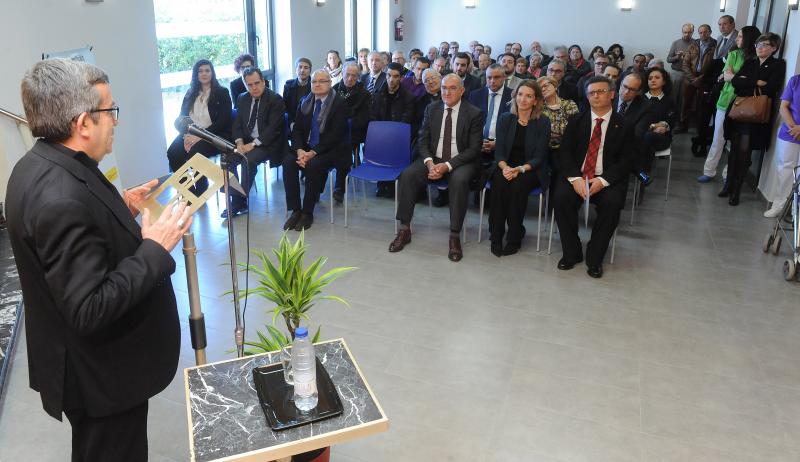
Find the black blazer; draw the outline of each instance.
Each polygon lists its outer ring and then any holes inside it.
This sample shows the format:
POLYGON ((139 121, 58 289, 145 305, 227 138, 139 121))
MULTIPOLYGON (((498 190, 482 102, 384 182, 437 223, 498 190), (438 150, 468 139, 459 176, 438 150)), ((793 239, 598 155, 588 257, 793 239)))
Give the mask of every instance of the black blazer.
MULTIPOLYGON (((231 141, 232 110, 231 99, 228 90, 221 86, 212 87, 209 97, 208 106, 209 114, 212 124, 206 129, 216 135, 231 141)), ((182 103, 180 115, 175 122, 176 129, 178 128, 183 117, 188 117, 194 102, 189 100, 189 92, 187 91, 182 103)))
MULTIPOLYGON (((260 143, 265 146, 274 146, 286 143, 286 135, 284 131, 284 111, 285 107, 281 97, 269 89, 265 89, 259 101, 258 114, 256 120, 260 143)), ((248 125, 253 98, 247 91, 239 96, 239 107, 232 131, 234 140, 241 139, 246 143, 253 141, 248 125)))
POLYGON ((346 87, 342 80, 333 87, 336 92, 343 97, 348 107, 348 116, 351 121, 351 144, 363 143, 365 140, 367 128, 371 118, 372 95, 366 89, 358 80, 351 90, 346 87))
MULTIPOLYGON (((469 102, 478 108, 484 113, 484 117, 488 119, 489 88, 484 86, 485 87, 472 91, 469 95, 469 102)), ((501 115, 510 111, 510 105, 512 90, 506 86, 504 86, 500 102, 500 106, 498 112, 498 120, 495 124, 499 124, 499 120, 501 115)), ((495 131, 497 133, 497 126, 495 131)))
MULTIPOLYGON (((454 170, 459 166, 477 162, 482 148, 482 134, 485 118, 483 113, 477 108, 462 98, 456 125, 456 142, 459 154, 450 160, 450 165, 454 170)), ((419 154, 422 159, 430 157, 437 163, 436 153, 444 114, 444 103, 440 101, 430 104, 425 110, 425 114, 419 135, 419 154)))
POLYGON ((40 393, 45 412, 60 420, 63 409, 82 408, 92 417, 116 414, 142 403, 162 390, 174 379, 180 348, 180 328, 175 298, 170 279, 176 264, 168 252, 152 240, 143 240, 139 226, 115 189, 62 148, 40 140, 15 166, 9 180, 7 197, 8 227, 24 297, 30 386, 40 393))
POLYGON ((372 111, 371 120, 401 122, 411 124, 414 118, 414 97, 403 88, 399 87, 395 95, 389 96, 388 85, 384 85, 381 90, 375 92, 372 96, 372 111))
POLYGON ((230 89, 230 93, 233 104, 234 109, 238 109, 238 99, 241 94, 246 92, 247 90, 243 81, 241 77, 238 77, 231 80, 229 87, 230 89))
POLYGON ((757 86, 756 81, 761 80, 768 82, 765 86, 760 88, 762 94, 766 95, 774 100, 779 97, 778 92, 783 84, 786 70, 786 62, 782 59, 777 59, 770 56, 762 64, 758 58, 752 58, 745 61, 740 69, 731 81, 737 96, 753 96, 755 90, 757 86))
MULTIPOLYGON (((382 89, 386 82, 386 75, 384 72, 380 72, 377 77, 372 93, 374 94, 379 92, 382 89)), ((368 72, 361 75, 360 81, 364 86, 366 90, 372 73, 368 72)))
POLYGON ((295 117, 299 103, 299 102, 309 94, 311 88, 310 77, 305 86, 300 86, 297 78, 285 81, 285 83, 282 96, 285 104, 285 111, 288 116, 288 121, 290 125, 295 122, 295 117))
MULTIPOLYGON (((539 180, 539 184, 546 188, 550 175, 547 160, 549 155, 550 121, 547 117, 541 116, 539 118, 530 120, 526 126, 524 155, 525 163, 529 164, 536 174, 539 180)), ((497 132, 494 168, 501 160, 508 162, 518 127, 518 116, 509 112, 501 115, 498 120, 496 132, 497 132)))
MULTIPOLYGON (((626 182, 635 154, 633 134, 633 129, 624 123, 622 116, 613 111, 606 133, 603 149, 603 172, 602 177, 612 185, 626 182)), ((559 163, 559 173, 563 178, 582 177, 581 168, 585 159, 594 124, 591 119, 592 115, 591 111, 586 111, 574 115, 570 118, 564 132, 557 162, 559 163)))
POLYGON ((296 153, 297 149, 309 150, 313 148, 319 156, 347 156, 351 148, 349 144, 347 127, 348 109, 347 104, 342 96, 333 91, 329 94, 326 104, 332 104, 325 122, 325 129, 320 134, 319 143, 315 146, 310 146, 308 142, 311 128, 311 119, 313 115, 313 103, 314 95, 310 94, 298 105, 295 117, 295 123, 292 129, 292 141, 291 150, 296 153), (312 109, 308 114, 302 114, 302 106, 306 99, 311 99, 312 109))
POLYGON ((466 73, 463 82, 464 90, 464 95, 468 96, 474 91, 481 88, 481 83, 479 78, 474 76, 470 73, 466 73))
POLYGON ((556 91, 558 95, 561 99, 568 99, 578 103, 580 98, 578 92, 576 85, 562 80, 556 91))

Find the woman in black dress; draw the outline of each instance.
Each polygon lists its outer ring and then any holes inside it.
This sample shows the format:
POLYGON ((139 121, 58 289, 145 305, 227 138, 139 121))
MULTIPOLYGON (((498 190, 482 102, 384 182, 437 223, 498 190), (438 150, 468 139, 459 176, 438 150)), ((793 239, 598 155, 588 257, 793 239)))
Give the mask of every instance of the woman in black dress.
MULTIPOLYGON (((760 36, 756 42, 756 58, 747 59, 731 81, 737 96, 753 96, 758 89, 762 95, 768 95, 774 102, 779 96, 778 92, 783 84, 787 63, 782 59, 771 56, 779 49, 781 38, 776 34, 768 32, 760 36)), ((734 206, 739 204, 741 188, 751 163, 752 150, 768 149, 772 133, 772 120, 762 124, 738 122, 727 118, 728 131, 732 136, 732 151, 728 161, 727 181, 719 197, 729 197, 729 205, 734 206)))
POLYGON ((529 194, 535 188, 545 186, 549 174, 547 163, 550 134, 550 120, 546 117, 541 117, 544 101, 541 89, 535 80, 523 80, 513 94, 511 112, 502 114, 497 122, 496 137, 495 162, 494 168, 490 175, 491 201, 489 216, 491 251, 495 256, 512 255, 518 251, 525 233, 523 222, 529 194), (504 234, 506 238, 506 246, 502 246, 504 234))
MULTIPOLYGON (((191 85, 183 100, 180 114, 175 122, 175 127, 179 130, 189 122, 227 140, 231 140, 232 118, 231 99, 228 90, 221 86, 217 80, 213 65, 209 60, 201 59, 194 64, 192 72, 191 85)), ((218 150, 211 144, 193 135, 179 133, 167 150, 170 171, 174 172, 196 153, 200 153, 207 157, 217 154, 218 150)), ((199 195, 206 191, 209 183, 204 176, 192 189, 195 194, 199 195)))

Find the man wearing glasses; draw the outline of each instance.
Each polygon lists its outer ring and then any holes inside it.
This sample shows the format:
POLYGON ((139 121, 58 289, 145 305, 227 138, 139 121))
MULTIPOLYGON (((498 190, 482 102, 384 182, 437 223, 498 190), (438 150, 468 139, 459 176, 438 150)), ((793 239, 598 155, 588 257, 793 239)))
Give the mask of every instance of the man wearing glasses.
POLYGON ((291 214, 284 225, 284 230, 292 229, 299 231, 310 228, 313 222, 313 210, 323 189, 328 171, 347 157, 350 150, 347 131, 348 110, 346 100, 333 89, 329 73, 324 70, 316 70, 311 77, 311 93, 301 101, 298 107, 292 132, 291 152, 283 161, 284 175, 283 177, 287 206, 291 214), (303 169, 306 183, 304 195, 301 204, 299 172, 303 169))
POLYGON ((156 221, 144 210, 141 227, 134 218, 157 179, 120 194, 98 169, 99 162, 112 150, 114 130, 118 123, 119 108, 114 105, 106 73, 87 63, 54 58, 36 63, 26 74, 22 82, 22 100, 31 131, 39 140, 12 169, 7 192, 8 227, 25 303, 30 386, 40 394, 44 410, 59 421, 64 413, 72 425, 72 460, 93 461, 108 460, 147 461, 147 400, 164 389, 175 376, 180 348, 180 331, 175 296, 169 279, 176 266, 170 253, 193 222, 188 208, 182 203, 165 211, 156 221))
POLYGON ((593 226, 591 239, 586 248, 587 273, 594 278, 603 277, 602 263, 610 241, 619 221, 620 212, 624 205, 628 175, 634 150, 632 129, 624 124, 623 116, 613 110, 614 87, 606 77, 594 76, 587 83, 586 93, 589 101, 590 110, 577 114, 570 119, 565 129, 560 150, 560 177, 554 184, 553 200, 555 217, 561 238, 563 254, 557 265, 560 270, 568 270, 583 261, 582 245, 578 235, 579 223, 577 211, 587 200, 597 206, 597 217, 593 226))
POLYGON ((557 81, 558 85, 556 90, 559 97, 563 99, 567 99, 578 102, 578 94, 577 89, 575 86, 564 80, 566 72, 567 66, 566 62, 560 59, 554 58, 549 62, 547 69, 547 75, 557 81))

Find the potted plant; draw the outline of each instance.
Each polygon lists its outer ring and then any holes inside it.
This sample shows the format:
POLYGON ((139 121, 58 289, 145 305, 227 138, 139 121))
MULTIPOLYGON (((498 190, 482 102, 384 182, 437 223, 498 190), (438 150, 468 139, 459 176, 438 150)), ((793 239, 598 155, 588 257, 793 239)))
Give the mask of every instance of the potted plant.
MULTIPOLYGON (((317 259, 308 266, 304 266, 304 258, 308 247, 304 240, 304 234, 302 231, 297 240, 292 244, 285 232, 282 236, 277 248, 272 249, 275 258, 275 262, 262 250, 253 250, 262 265, 241 265, 258 276, 258 287, 240 291, 239 297, 244 298, 254 295, 262 297, 273 303, 272 314, 272 323, 265 325, 267 332, 257 331, 258 340, 245 340, 246 354, 255 354, 276 351, 290 344, 294 340, 296 328, 300 326, 301 321, 310 319, 309 312, 316 303, 322 300, 332 300, 350 307, 346 300, 336 295, 323 295, 323 289, 344 274, 358 268, 352 267, 335 267, 320 275, 327 260, 324 256, 317 259), (276 321, 281 316, 289 333, 288 337, 276 326, 276 321)), ((320 328, 318 327, 312 341, 318 342, 320 334, 320 328)))

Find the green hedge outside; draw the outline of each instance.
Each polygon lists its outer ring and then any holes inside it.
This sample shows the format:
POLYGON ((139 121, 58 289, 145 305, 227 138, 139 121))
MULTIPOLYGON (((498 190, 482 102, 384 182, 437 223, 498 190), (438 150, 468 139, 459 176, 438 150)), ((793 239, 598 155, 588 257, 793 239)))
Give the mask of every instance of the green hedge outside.
POLYGON ((215 66, 226 65, 231 65, 237 56, 246 50, 244 33, 234 35, 208 35, 192 37, 169 38, 158 40, 160 72, 167 73, 191 70, 195 62, 201 59, 209 59, 215 66))

